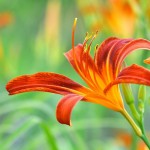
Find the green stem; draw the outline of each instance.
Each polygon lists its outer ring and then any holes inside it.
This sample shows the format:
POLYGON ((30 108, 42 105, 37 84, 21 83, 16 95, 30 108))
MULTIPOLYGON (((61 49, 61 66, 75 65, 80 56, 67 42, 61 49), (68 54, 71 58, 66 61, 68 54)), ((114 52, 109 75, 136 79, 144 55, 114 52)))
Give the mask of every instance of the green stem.
POLYGON ((137 146, 138 141, 138 137, 135 133, 134 131, 132 134, 132 136, 131 149, 132 150, 137 150, 137 148, 138 144, 137 146))
POLYGON ((141 138, 145 143, 150 150, 150 144, 145 132, 144 126, 143 115, 141 115, 140 120, 140 126, 143 134, 141 138))
POLYGON ((150 145, 149 141, 146 136, 146 135, 143 134, 141 137, 141 138, 145 143, 149 149, 150 150, 150 145))
POLYGON ((140 121, 140 116, 135 107, 134 103, 130 103, 129 106, 132 113, 132 114, 139 123, 140 121))
POLYGON ((140 128, 138 127, 134 121, 130 116, 126 110, 124 109, 125 110, 121 111, 121 113, 127 120, 131 125, 137 135, 137 136, 141 137, 142 136, 142 132, 140 128))
POLYGON ((126 110, 125 109, 119 112, 127 119, 127 120, 131 125, 137 135, 138 136, 143 140, 149 149, 150 149, 150 144, 147 137, 146 136, 144 128, 143 118, 141 115, 140 128, 139 127, 130 116, 126 110))

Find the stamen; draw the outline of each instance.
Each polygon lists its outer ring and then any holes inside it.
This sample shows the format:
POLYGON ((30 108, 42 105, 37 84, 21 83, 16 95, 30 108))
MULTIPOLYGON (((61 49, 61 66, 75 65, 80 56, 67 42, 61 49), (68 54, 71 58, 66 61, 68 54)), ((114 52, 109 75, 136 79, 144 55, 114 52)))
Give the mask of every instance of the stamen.
MULTIPOLYGON (((93 35, 89 35, 87 31, 86 36, 83 44, 84 52, 83 50, 81 55, 80 53, 80 59, 78 62, 76 54, 74 47, 74 42, 75 30, 77 21, 77 17, 76 19, 75 17, 74 22, 72 29, 72 43, 73 57, 75 64, 76 68, 78 72, 81 76, 88 84, 90 86, 93 88, 94 88, 93 82, 91 76, 90 77, 90 82, 86 77, 87 74, 90 75, 89 70, 87 65, 87 70, 84 71, 86 72, 83 71, 87 64, 87 59, 85 62, 85 67, 82 61, 82 58, 85 51, 86 53, 87 49, 87 42, 92 36, 93 35), (88 69, 88 74, 87 72, 88 69), (92 84, 91 82, 92 80, 92 84)), ((96 35, 96 33, 93 37, 93 41, 95 39, 96 35)), ((90 46, 92 44, 91 42, 90 46)))
POLYGON ((72 31, 72 47, 74 50, 74 40, 75 30, 77 21, 77 17, 76 19, 75 17, 73 26, 72 31))
MULTIPOLYGON (((93 36, 86 50, 87 55, 90 51, 91 45, 94 39, 96 38, 98 31, 96 31, 96 32, 93 36)), ((88 60, 86 58, 86 64, 87 64, 85 68, 86 70, 87 72, 88 70, 88 63, 87 62, 88 60)))
POLYGON ((77 22, 77 17, 76 19, 75 17, 74 22, 72 29, 72 47, 73 53, 73 57, 75 64, 77 70, 81 76, 83 76, 82 74, 82 70, 81 72, 79 65, 78 64, 77 58, 74 47, 74 42, 75 30, 77 22))
POLYGON ((92 36, 93 35, 90 35, 87 31, 86 34, 83 44, 83 48, 85 46, 88 41, 92 36))
POLYGON ((74 42, 75 30, 77 22, 77 17, 76 19, 75 17, 74 22, 72 29, 72 44, 73 56, 77 70, 80 72, 80 68, 78 67, 78 63, 76 59, 76 56, 74 46, 74 42))
MULTIPOLYGON (((90 39, 92 36, 92 38, 87 48, 86 46, 84 51, 86 52, 85 58, 86 56, 85 63, 85 67, 84 68, 85 72, 85 76, 89 76, 87 77, 91 80, 89 81, 95 86, 92 86, 96 88, 99 89, 99 87, 97 83, 96 74, 95 69, 96 69, 93 63, 93 68, 92 66, 93 69, 92 70, 94 71, 90 72, 90 70, 89 65, 88 60, 89 62, 88 57, 91 46, 92 43, 95 38, 96 38, 98 32, 97 30, 95 34, 91 34, 90 39)), ((98 49, 98 44, 97 47, 98 49)))
POLYGON ((96 31, 96 32, 93 36, 91 40, 87 49, 88 54, 90 50, 90 48, 92 43, 96 37, 98 33, 98 31, 96 31))
MULTIPOLYGON (((75 64, 76 68, 78 72, 85 81, 89 84, 91 83, 86 79, 86 78, 81 69, 82 67, 83 69, 83 63, 77 61, 77 58, 74 47, 74 42, 75 30, 77 22, 77 17, 76 19, 75 17, 74 22, 72 29, 72 43, 73 57, 75 64)), ((88 32, 87 35, 87 41, 90 37, 88 36, 88 32)), ((86 42, 85 43, 86 45, 86 42)))

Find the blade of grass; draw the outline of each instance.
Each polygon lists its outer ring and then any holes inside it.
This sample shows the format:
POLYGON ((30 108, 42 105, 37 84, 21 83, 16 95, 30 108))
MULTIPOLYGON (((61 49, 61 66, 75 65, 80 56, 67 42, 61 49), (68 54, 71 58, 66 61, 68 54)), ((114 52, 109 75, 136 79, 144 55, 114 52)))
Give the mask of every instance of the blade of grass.
POLYGON ((45 123, 44 122, 40 122, 40 124, 39 124, 42 129, 43 129, 43 134, 44 132, 47 142, 47 144, 54 150, 58 150, 58 149, 55 139, 50 130, 50 126, 49 126, 45 123))

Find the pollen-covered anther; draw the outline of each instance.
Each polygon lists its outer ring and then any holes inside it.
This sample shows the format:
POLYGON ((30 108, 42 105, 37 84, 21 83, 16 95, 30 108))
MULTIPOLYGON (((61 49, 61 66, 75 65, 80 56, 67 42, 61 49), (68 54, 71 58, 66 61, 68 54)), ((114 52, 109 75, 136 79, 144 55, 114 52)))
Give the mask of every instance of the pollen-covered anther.
POLYGON ((87 32, 86 31, 86 35, 83 43, 83 47, 85 47, 89 39, 91 39, 92 35, 87 32))
POLYGON ((95 47, 95 51, 98 49, 99 45, 97 44, 95 47))
POLYGON ((87 51, 88 52, 89 52, 91 47, 92 43, 97 36, 98 32, 97 30, 94 34, 92 32, 91 36, 91 40, 88 46, 87 51))

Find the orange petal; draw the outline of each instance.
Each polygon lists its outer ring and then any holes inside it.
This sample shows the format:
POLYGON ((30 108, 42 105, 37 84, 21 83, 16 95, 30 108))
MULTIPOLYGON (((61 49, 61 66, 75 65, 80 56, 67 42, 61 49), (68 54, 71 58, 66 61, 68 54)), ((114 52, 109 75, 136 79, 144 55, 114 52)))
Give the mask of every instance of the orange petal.
POLYGON ((58 94, 62 94, 62 95, 70 93, 72 93, 72 90, 78 90, 84 88, 81 85, 62 75, 54 73, 42 72, 31 75, 26 75, 20 76, 16 78, 13 79, 7 83, 6 88, 10 95, 16 94, 19 93, 34 91, 39 91, 50 92, 58 94))
POLYGON ((69 62, 78 73, 80 69, 79 67, 82 67, 79 65, 81 54, 82 56, 83 50, 83 45, 82 44, 78 44, 75 48, 74 46, 74 50, 72 49, 67 52, 64 54, 65 56, 69 62))
POLYGON ((110 38, 109 38, 103 41, 103 42, 98 48, 95 54, 95 55, 94 59, 96 64, 99 69, 100 71, 102 67, 102 65, 106 63, 106 59, 109 51, 115 42, 116 43, 118 40, 118 38, 112 37, 110 38))
POLYGON ((100 46, 97 51, 95 57, 95 62, 100 72, 103 72, 104 75, 104 72, 107 72, 108 75, 114 76, 114 74, 113 73, 115 68, 112 68, 113 63, 114 63, 116 58, 115 58, 117 53, 124 45, 130 41, 132 40, 130 39, 120 39, 113 37, 106 39, 100 46))
POLYGON ((135 50, 144 49, 150 50, 150 41, 143 39, 135 39, 137 40, 132 40, 132 41, 128 43, 119 51, 118 52, 116 55, 115 60, 114 58, 115 63, 114 61, 115 66, 114 67, 116 70, 116 74, 118 74, 119 70, 121 67, 122 63, 127 55, 133 51, 135 50))
POLYGON ((65 56, 70 63, 77 72, 83 71, 82 72, 86 71, 85 68, 85 64, 89 64, 88 65, 93 67, 93 63, 94 63, 92 58, 89 54, 84 51, 84 48, 82 44, 78 44, 77 46, 65 53, 65 56))
POLYGON ((90 56, 89 49, 88 50, 83 47, 83 45, 79 44, 78 45, 66 53, 65 54, 66 57, 70 63, 77 72, 88 85, 92 88, 94 88, 97 83, 96 84, 95 78, 97 72, 98 75, 98 72, 95 65, 92 57, 90 56))
POLYGON ((98 67, 101 68, 102 65, 106 63, 106 59, 107 61, 109 54, 110 56, 109 61, 111 61, 113 57, 114 57, 116 52, 121 49, 124 45, 130 41, 132 40, 130 39, 120 39, 113 37, 111 37, 107 39, 103 41, 103 42, 99 47, 95 55, 95 61, 98 67))
POLYGON ((143 67, 133 64, 133 65, 126 68, 121 71, 118 76, 117 79, 112 82, 106 87, 104 91, 105 91, 105 92, 109 90, 113 85, 121 83, 128 83, 141 84, 150 86, 150 70, 147 69, 143 67))
POLYGON ((70 116, 71 118, 71 113, 74 107, 77 103, 78 102, 81 100, 82 100, 83 96, 78 95, 74 94, 69 94, 65 96, 59 101, 59 102, 57 106, 56 113, 57 120, 62 124, 63 124, 71 125, 70 116))

